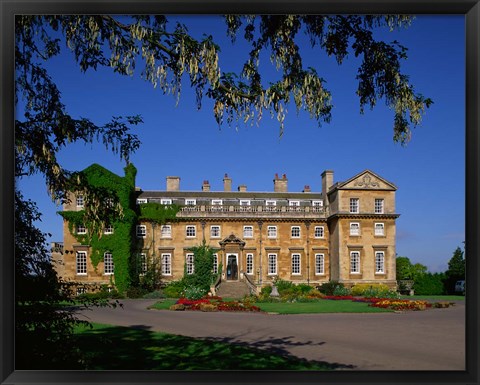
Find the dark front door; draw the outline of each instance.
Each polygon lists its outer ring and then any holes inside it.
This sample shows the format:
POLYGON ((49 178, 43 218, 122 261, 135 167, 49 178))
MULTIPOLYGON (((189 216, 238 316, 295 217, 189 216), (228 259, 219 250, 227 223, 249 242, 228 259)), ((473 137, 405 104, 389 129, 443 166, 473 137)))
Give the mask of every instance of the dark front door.
POLYGON ((235 255, 228 255, 227 258, 227 270, 226 274, 227 280, 236 280, 238 279, 238 275, 237 256, 235 255))

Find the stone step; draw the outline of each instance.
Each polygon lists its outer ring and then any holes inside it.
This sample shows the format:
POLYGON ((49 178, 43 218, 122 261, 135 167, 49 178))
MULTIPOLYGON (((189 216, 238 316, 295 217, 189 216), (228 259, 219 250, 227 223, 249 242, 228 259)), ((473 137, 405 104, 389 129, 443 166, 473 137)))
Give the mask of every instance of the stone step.
POLYGON ((216 294, 217 295, 223 298, 234 298, 238 299, 250 294, 249 289, 246 283, 241 281, 235 282, 223 281, 217 289, 216 294))

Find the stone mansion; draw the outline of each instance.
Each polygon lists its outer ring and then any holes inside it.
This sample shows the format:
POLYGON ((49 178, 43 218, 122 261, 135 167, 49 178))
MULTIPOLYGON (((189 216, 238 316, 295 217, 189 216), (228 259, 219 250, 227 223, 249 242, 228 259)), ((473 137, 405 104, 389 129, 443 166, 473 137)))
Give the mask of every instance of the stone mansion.
MULTIPOLYGON (((134 249, 131 253, 139 260, 140 275, 154 259, 161 268, 163 281, 178 280, 185 274, 194 274, 194 256, 190 249, 205 242, 216 250, 213 270, 220 273, 222 281, 247 281, 258 288, 271 283, 275 277, 297 283, 316 285, 333 280, 352 286, 357 283, 382 283, 394 288, 396 284, 396 220, 399 216, 395 209, 395 185, 369 170, 365 170, 345 181, 334 183, 334 172, 327 170, 321 174, 321 192, 312 191, 307 185, 302 192, 289 192, 287 176, 274 176, 272 192, 248 191, 244 184, 232 189, 232 180, 226 173, 223 180, 223 191, 212 191, 208 181, 204 181, 199 191, 183 191, 180 187, 180 177, 166 176, 166 190, 145 191, 133 185, 133 210, 147 203, 179 206, 175 221, 160 224, 137 217, 131 231, 134 249)), ((52 255, 57 264, 57 270, 62 278, 82 283, 117 285, 117 258, 122 258, 115 249, 103 249, 96 263, 91 262, 92 245, 77 236, 87 231, 83 225, 72 226, 64 216, 64 240, 52 255)), ((64 205, 64 212, 83 210, 83 195, 72 194, 71 203, 64 205)), ((102 238, 106 239, 117 231, 114 224, 105 228, 102 238)), ((103 173, 112 174, 108 170, 96 165, 103 173)), ((119 181, 124 178, 113 174, 119 181)))

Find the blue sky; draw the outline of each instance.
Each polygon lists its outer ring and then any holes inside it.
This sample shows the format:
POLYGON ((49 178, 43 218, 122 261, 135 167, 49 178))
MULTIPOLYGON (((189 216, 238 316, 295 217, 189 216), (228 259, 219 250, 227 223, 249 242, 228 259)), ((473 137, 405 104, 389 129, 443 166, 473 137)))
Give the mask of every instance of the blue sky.
MULTIPOLYGON (((134 129, 142 142, 141 148, 130 158, 138 170, 137 185, 144 189, 165 190, 165 177, 170 175, 181 176, 181 190, 199 190, 203 180, 208 179, 213 190, 223 190, 222 179, 226 172, 233 180, 233 188, 245 183, 250 191, 272 191, 274 173, 287 174, 290 191, 301 191, 306 184, 314 191, 321 191, 321 173, 327 169, 334 170, 334 181, 344 181, 367 168, 397 185, 397 212, 401 214, 397 222, 397 254, 426 265, 431 272, 444 271, 456 247, 463 246, 465 227, 465 84, 464 15, 417 16, 410 28, 390 33, 383 30, 377 33, 387 41, 397 40, 408 48, 408 59, 402 63, 403 72, 408 74, 417 91, 434 100, 421 125, 414 130, 411 142, 405 148, 393 142, 393 114, 380 101, 373 111, 360 115, 355 77, 358 60, 351 56, 341 65, 317 51, 304 50, 304 62, 315 68, 326 81, 333 98, 332 122, 320 126, 305 113, 296 114, 295 108, 290 108, 285 123, 285 133, 280 139, 278 122, 266 113, 258 126, 218 127, 213 116, 211 103, 205 99, 201 110, 197 110, 193 93, 187 87, 183 88, 178 107, 175 98, 164 94, 138 77, 121 77, 106 69, 81 74, 68 51, 48 63, 51 76, 57 82, 68 110, 73 116, 87 117, 100 124, 109 121, 111 116, 140 114, 145 122, 134 129)), ((211 33, 222 47, 219 66, 223 72, 238 71, 248 52, 240 39, 232 46, 226 36, 222 22, 216 16, 190 16, 181 18, 193 34, 211 33)), ((106 152, 103 146, 74 144, 58 155, 64 167, 71 170, 81 170, 93 163, 98 163, 122 176, 124 164, 117 156, 106 152)), ((62 220, 46 192, 42 178, 38 175, 20 181, 20 187, 26 196, 36 201, 44 216, 39 228, 51 234, 49 241, 62 241, 62 220)), ((267 58, 265 64, 269 75, 276 75, 267 58)))

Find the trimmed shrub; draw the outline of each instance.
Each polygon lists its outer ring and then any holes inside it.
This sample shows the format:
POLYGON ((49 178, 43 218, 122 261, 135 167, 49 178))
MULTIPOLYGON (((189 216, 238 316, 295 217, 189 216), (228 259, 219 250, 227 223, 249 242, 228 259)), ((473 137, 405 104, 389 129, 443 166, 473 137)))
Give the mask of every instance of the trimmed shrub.
POLYGON ((372 295, 379 292, 386 292, 390 291, 388 286, 384 284, 365 283, 363 284, 357 284, 353 286, 351 290, 351 294, 354 296, 361 296, 365 295, 365 291, 367 294, 372 295))
POLYGON ((416 295, 441 295, 446 293, 443 280, 444 280, 444 274, 435 273, 435 274, 430 273, 426 273, 417 278, 415 282, 413 287, 416 295))
POLYGON ((166 298, 179 298, 181 295, 185 287, 182 281, 172 281, 167 284, 163 289, 163 294, 164 294, 166 298))
POLYGON ((337 281, 331 281, 324 283, 318 287, 317 288, 320 292, 326 295, 333 295, 334 291, 336 287, 344 287, 344 284, 337 281))
POLYGON ((335 296, 347 296, 351 295, 351 293, 350 289, 346 288, 342 286, 338 286, 334 289, 333 294, 335 296))
POLYGON ((203 298, 207 293, 209 291, 202 287, 192 286, 188 287, 187 286, 183 292, 183 297, 192 300, 197 300, 203 298))

